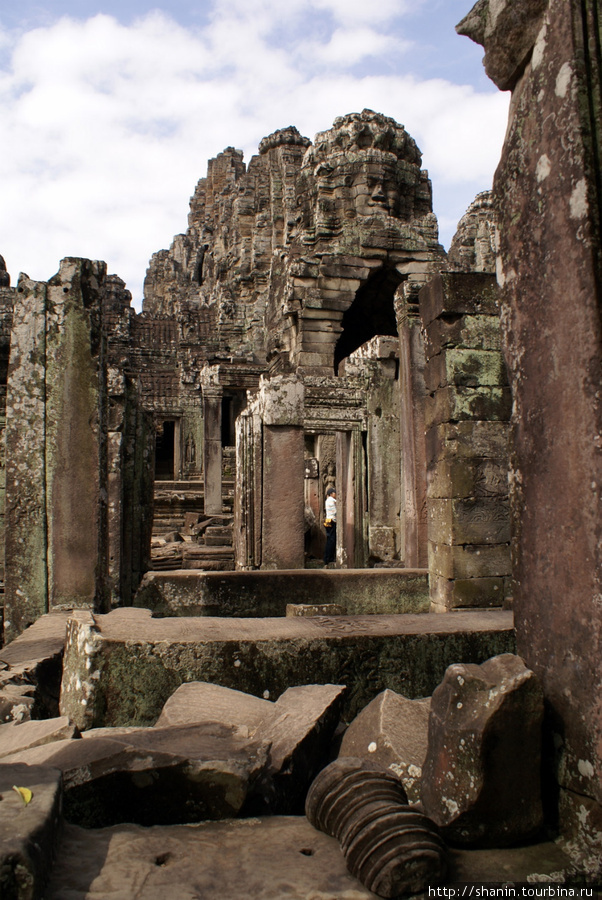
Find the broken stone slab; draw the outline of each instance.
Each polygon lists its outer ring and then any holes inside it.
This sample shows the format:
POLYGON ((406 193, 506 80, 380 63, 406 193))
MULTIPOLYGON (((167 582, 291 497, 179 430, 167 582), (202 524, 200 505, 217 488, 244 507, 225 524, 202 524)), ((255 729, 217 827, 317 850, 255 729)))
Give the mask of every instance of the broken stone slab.
POLYGON ((63 772, 65 792, 64 803, 65 816, 71 822, 89 827, 103 827, 125 821, 134 821, 142 825, 171 824, 233 817, 240 812, 252 784, 267 764, 269 745, 264 742, 250 741, 245 733, 213 723, 162 729, 147 728, 113 736, 61 741, 24 751, 5 758, 6 763, 18 762, 33 765, 47 764, 63 772))
POLYGON ((340 604, 326 603, 324 604, 287 604, 285 613, 287 617, 301 616, 302 617, 347 615, 347 608, 340 604))
POLYGON ((212 682, 269 699, 278 698, 288 687, 304 684, 348 684, 342 717, 348 722, 385 687, 411 698, 431 695, 449 664, 459 661, 479 663, 495 654, 515 650, 512 612, 500 610, 397 616, 286 617, 261 619, 187 618, 152 618, 149 611, 126 608, 107 615, 74 618, 69 622, 61 696, 61 711, 82 730, 105 725, 153 725, 163 706, 178 686, 191 679, 212 682))
POLYGON ((0 662, 6 666, 0 673, 0 711, 2 722, 27 720, 33 715, 37 718, 55 717, 59 715, 58 704, 62 671, 62 658, 69 612, 54 612, 42 616, 10 643, 0 650, 0 662))
POLYGON ((372 760, 391 770, 402 782, 410 804, 419 804, 422 769, 427 750, 428 726, 431 702, 430 698, 410 700, 390 690, 385 690, 361 711, 345 732, 339 753, 339 757, 356 757, 372 760))
POLYGON ((21 723, 11 723, 0 726, 0 758, 34 747, 51 743, 55 741, 77 737, 79 733, 76 727, 71 723, 66 716, 45 720, 25 721, 21 723))
POLYGON ((340 719, 345 686, 328 684, 291 687, 274 703, 256 732, 256 737, 270 744, 269 765, 258 781, 247 809, 254 814, 272 813, 277 814, 294 814, 302 812, 306 794, 313 778, 326 761, 332 739, 340 719))
POLYGON ((543 717, 543 691, 535 675, 520 658, 511 654, 502 654, 479 665, 450 665, 441 684, 433 693, 429 726, 428 749, 423 769, 422 801, 425 812, 441 827, 446 838, 456 843, 482 846, 503 847, 534 836, 542 826, 543 819, 541 797, 541 732, 543 717))
POLYGON ((55 768, 17 764, 0 763, 0 896, 16 900, 41 900, 45 895, 45 888, 61 833, 62 825, 61 809, 62 783, 61 773, 55 768), (26 803, 13 786, 26 788, 33 793, 30 802, 26 803))
POLYGON ((224 687, 220 685, 203 682, 189 682, 181 685, 167 701, 155 725, 156 728, 202 722, 217 722, 229 726, 246 726, 250 733, 254 733, 261 721, 272 712, 273 703, 250 694, 224 687))

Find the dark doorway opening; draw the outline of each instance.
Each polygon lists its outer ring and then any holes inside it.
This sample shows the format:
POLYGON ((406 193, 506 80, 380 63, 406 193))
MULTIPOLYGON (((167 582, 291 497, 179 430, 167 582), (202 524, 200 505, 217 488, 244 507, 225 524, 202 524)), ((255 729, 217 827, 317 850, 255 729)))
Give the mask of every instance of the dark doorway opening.
POLYGON ((235 390, 228 393, 224 393, 222 400, 221 439, 222 443, 222 447, 231 447, 235 446, 235 424, 237 418, 246 406, 246 390, 235 390))
POLYGON ((171 420, 167 420, 158 424, 156 430, 155 453, 155 480, 174 480, 175 444, 175 421, 171 420))
POLYGON ((386 335, 397 336, 398 333, 394 305, 394 294, 403 278, 394 268, 382 268, 359 289, 353 302, 343 316, 342 323, 343 330, 335 348, 334 365, 335 373, 338 373, 339 364, 354 351, 377 335, 386 335))

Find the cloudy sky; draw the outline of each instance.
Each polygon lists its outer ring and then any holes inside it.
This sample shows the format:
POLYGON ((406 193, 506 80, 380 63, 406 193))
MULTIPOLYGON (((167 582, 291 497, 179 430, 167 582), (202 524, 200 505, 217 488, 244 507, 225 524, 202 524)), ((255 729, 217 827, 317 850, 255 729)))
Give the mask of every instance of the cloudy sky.
POLYGON ((228 146, 242 148, 247 162, 263 136, 291 124, 310 138, 329 127, 336 116, 368 107, 398 119, 416 140, 432 180, 442 243, 448 248, 458 220, 478 191, 489 188, 500 153, 507 116, 508 95, 499 93, 483 74, 482 49, 454 32, 454 25, 470 10, 473 0, 173 0, 155 5, 150 0, 6 0, 0 10, 0 115, 2 138, 0 157, 0 249, 14 283, 20 270, 41 281, 52 277, 64 255, 106 259, 109 269, 125 279, 139 307, 145 270, 152 252, 170 245, 173 235, 185 230, 189 198, 209 159, 228 146))

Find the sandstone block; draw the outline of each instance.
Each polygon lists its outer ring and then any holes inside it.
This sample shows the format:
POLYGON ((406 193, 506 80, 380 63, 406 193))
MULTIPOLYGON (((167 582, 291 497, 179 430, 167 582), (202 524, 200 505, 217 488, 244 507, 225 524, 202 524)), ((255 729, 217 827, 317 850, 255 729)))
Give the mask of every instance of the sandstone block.
POLYGON ((435 319, 425 330, 425 347, 427 358, 431 359, 447 347, 471 348, 478 350, 484 350, 497 351, 501 350, 501 333, 499 317, 495 315, 460 315, 455 317, 435 319))
POLYGON ((428 531, 429 541, 438 544, 501 544, 510 542, 510 516, 508 500, 500 498, 466 499, 433 499, 429 501, 428 512, 428 531))
POLYGON ((410 700, 390 690, 385 690, 363 709, 345 731, 338 757, 354 757, 371 760, 392 771, 401 781, 411 804, 420 801, 420 782, 424 760, 426 756, 431 698, 410 700))
POLYGON ((510 590, 510 580, 506 577, 491 577, 487 576, 481 577, 448 579, 432 573, 431 578, 431 612, 441 612, 445 610, 496 607, 503 607, 510 590))
POLYGON ((272 711, 273 703, 243 692, 234 690, 220 685, 203 682, 190 682, 181 685, 166 702, 155 725, 158 728, 190 724, 196 722, 215 722, 227 726, 246 726, 252 734, 262 720, 272 711))
POLYGON ((491 387, 487 386, 479 387, 447 386, 436 390, 433 395, 427 397, 425 405, 425 419, 427 428, 440 423, 473 420, 498 421, 508 421, 510 417, 512 402, 510 389, 505 387, 491 387))
POLYGON ((480 315, 489 314, 494 315, 498 313, 498 303, 499 289, 496 282, 495 276, 482 273, 446 273, 434 277, 420 293, 420 313, 425 327, 441 316, 452 316, 466 314, 480 315))
POLYGON ((437 544, 429 542, 429 568, 431 573, 440 576, 445 579, 480 579, 488 577, 507 577, 511 575, 510 544, 472 545, 461 545, 437 544))
POLYGON ((63 772, 65 790, 64 809, 68 821, 88 827, 102 827, 126 821, 135 821, 142 825, 168 824, 226 818, 237 815, 245 802, 249 789, 267 762, 269 745, 248 740, 247 732, 213 723, 198 723, 194 725, 143 729, 117 734, 113 737, 92 737, 85 740, 65 740, 23 751, 5 758, 5 762, 21 762, 31 765, 47 764, 63 772))
POLYGON ((506 368, 501 352, 497 351, 456 348, 448 348, 429 360, 425 370, 425 381, 427 389, 432 392, 448 385, 470 387, 503 386, 507 384, 506 368))
POLYGON ((269 765, 257 784, 249 807, 254 813, 263 812, 294 814, 302 812, 306 794, 312 780, 326 760, 331 741, 340 719, 345 686, 325 684, 291 687, 282 694, 256 732, 256 739, 265 741, 271 746, 269 765))
POLYGON ((504 421, 461 421, 456 423, 446 422, 428 427, 426 434, 426 445, 427 461, 431 463, 439 459, 454 459, 459 458, 476 459, 483 458, 500 459, 507 457, 509 441, 509 424, 504 421))
POLYGON ((441 684, 433 694, 429 726, 428 749, 423 769, 422 800, 426 813, 443 828, 445 835, 454 842, 484 846, 506 846, 534 835, 542 826, 541 785, 541 729, 543 717, 543 692, 534 674, 515 655, 506 654, 493 658, 479 666, 457 664, 449 667, 441 684))
POLYGON ((440 681, 447 665, 459 658, 478 663, 497 653, 514 650, 513 615, 506 611, 462 612, 450 615, 365 615, 349 617, 287 617, 252 619, 201 617, 151 618, 149 612, 132 608, 94 618, 93 627, 74 618, 70 623, 61 690, 61 711, 82 729, 101 725, 154 724, 165 702, 180 684, 191 679, 214 682, 261 697, 279 697, 289 686, 303 684, 332 684, 345 673, 349 692, 345 700, 344 715, 352 717, 377 694, 388 687, 408 697, 427 697, 440 681))
POLYGON ((428 470, 428 498, 457 498, 508 497, 508 459, 474 459, 460 458, 450 459, 444 458, 433 464, 428 470))
POLYGON ((69 722, 68 718, 63 716, 55 719, 27 721, 19 723, 14 722, 6 725, 0 725, 0 757, 5 757, 11 754, 34 747, 51 743, 55 741, 77 737, 78 732, 75 726, 69 722))
POLYGON ((62 829, 61 804, 62 791, 61 773, 54 768, 30 765, 1 763, 0 769, 0 895, 8 900, 39 900, 43 897, 62 829), (13 786, 28 788, 32 793, 32 799, 26 805, 13 786))

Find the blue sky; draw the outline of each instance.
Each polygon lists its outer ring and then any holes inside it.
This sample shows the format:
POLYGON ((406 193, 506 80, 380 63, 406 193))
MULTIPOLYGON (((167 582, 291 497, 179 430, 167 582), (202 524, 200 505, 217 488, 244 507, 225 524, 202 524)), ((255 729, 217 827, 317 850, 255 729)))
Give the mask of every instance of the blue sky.
POLYGON ((145 270, 151 253, 169 245, 174 234, 185 230, 189 198, 209 159, 230 144, 244 150, 247 162, 264 135, 293 123, 309 138, 329 127, 336 116, 368 107, 396 118, 416 139, 431 177, 442 243, 448 247, 458 220, 477 192, 489 188, 500 152, 507 116, 508 95, 500 94, 483 73, 481 48, 455 33, 454 26, 470 9, 471 0, 256 0, 180 0, 158 7, 139 0, 70 0, 45 3, 22 0, 0 10, 0 107, 4 144, 0 160, 3 201, 0 211, 0 251, 15 282, 19 270, 44 281, 53 275, 61 258, 70 254, 105 259, 110 270, 125 279, 139 307, 145 270))

